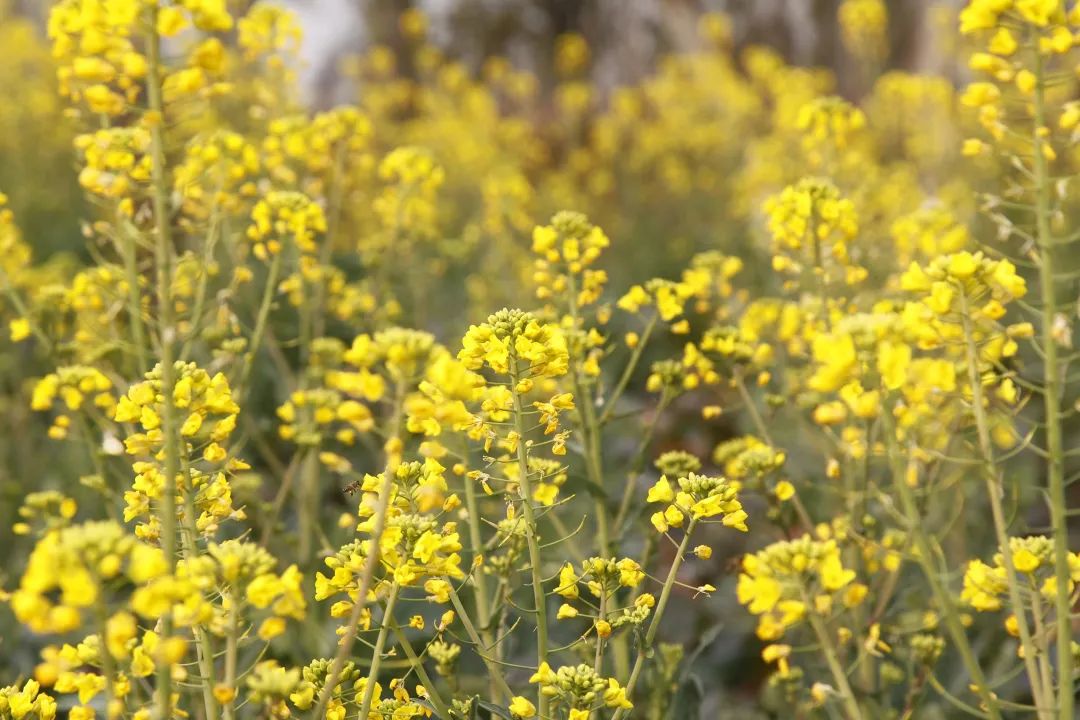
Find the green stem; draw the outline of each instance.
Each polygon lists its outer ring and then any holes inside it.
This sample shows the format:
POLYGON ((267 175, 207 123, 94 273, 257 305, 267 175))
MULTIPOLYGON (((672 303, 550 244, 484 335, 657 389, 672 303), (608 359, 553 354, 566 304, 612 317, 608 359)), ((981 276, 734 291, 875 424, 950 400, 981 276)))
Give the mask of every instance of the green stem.
POLYGON ((807 616, 812 629, 819 642, 820 649, 839 692, 845 709, 845 713, 850 720, 860 720, 864 717, 850 685, 845 671, 839 660, 835 646, 822 618, 813 609, 813 602, 803 590, 803 601, 808 610, 807 616))
POLYGON ((268 546, 271 537, 276 530, 277 522, 286 500, 290 493, 294 479, 298 471, 298 455, 294 455, 281 477, 281 483, 272 503, 271 509, 267 517, 262 519, 264 525, 260 545, 265 548, 268 546))
POLYGON ((1072 720, 1074 713, 1074 663, 1072 651, 1072 637, 1069 552, 1068 547, 1067 502, 1065 490, 1064 456, 1060 409, 1062 388, 1059 376, 1060 370, 1057 341, 1052 336, 1055 317, 1057 313, 1054 273, 1055 266, 1054 243, 1049 223, 1051 188, 1046 159, 1043 154, 1044 141, 1039 132, 1045 125, 1044 67, 1041 52, 1035 47, 1035 74, 1033 151, 1036 198, 1036 238, 1040 253, 1039 268, 1043 317, 1042 322, 1045 386, 1043 395, 1048 459, 1048 489, 1057 583, 1055 599, 1057 646, 1058 717, 1062 720, 1072 720))
POLYGON ((645 455, 657 426, 659 418, 670 403, 671 394, 665 385, 653 416, 641 438, 638 449, 631 464, 626 483, 615 520, 614 527, 616 531, 621 533, 631 509, 637 485, 638 476, 641 471, 645 455))
MULTIPOLYGON (((603 665, 603 652, 605 644, 604 638, 597 633, 593 670, 599 675, 602 675, 603 665)), ((606 621, 607 607, 607 593, 606 589, 602 589, 599 603, 598 616, 598 621, 606 621)))
POLYGON ((1053 673, 1049 657, 1047 643, 1048 636, 1043 619, 1043 607, 1038 587, 1029 587, 1029 593, 1032 599, 1032 614, 1034 627, 1033 637, 1037 649, 1040 669, 1043 684, 1042 693, 1044 698, 1054 698, 1053 679, 1053 673))
MULTIPOLYGON (((547 661, 548 649, 548 635, 546 605, 541 568, 541 560, 536 519, 532 503, 532 494, 524 428, 522 400, 517 389, 518 377, 517 356, 512 354, 510 368, 515 430, 518 436, 517 449, 520 476, 519 491, 525 524, 525 529, 530 561, 531 580, 535 607, 535 616, 537 632, 537 662, 538 666, 547 661)), ((548 712, 549 699, 540 693, 538 710, 540 717, 546 717, 548 712)))
POLYGON ((245 356, 245 360, 239 384, 245 394, 247 394, 250 375, 253 369, 255 359, 263 340, 281 266, 281 255, 280 251, 274 254, 270 264, 256 321, 248 351, 245 356))
MULTIPOLYGON (((319 254, 319 260, 321 268, 329 267, 333 253, 333 247, 341 221, 345 184, 345 158, 348 141, 343 139, 335 150, 332 171, 331 190, 329 196, 329 206, 326 213, 327 228, 319 254)), ((314 333, 316 337, 320 337, 325 333, 326 319, 324 308, 326 300, 326 283, 324 278, 317 287, 313 305, 315 310, 314 333)))
MULTIPOLYGON (((736 371, 733 375, 733 381, 747 411, 760 438, 771 447, 776 448, 774 441, 754 401, 747 388, 741 371, 736 371)), ((800 520, 806 529, 811 529, 815 526, 810 515, 797 492, 790 498, 800 520)))
MULTIPOLYGON (((697 523, 697 519, 691 519, 688 524, 664 583, 661 593, 656 605, 644 638, 638 650, 634 665, 625 687, 627 699, 632 699, 634 690, 646 661, 653 654, 653 643, 680 569, 692 535, 697 523)), ((622 720, 626 713, 621 708, 613 715, 612 720, 622 720)))
POLYGON ((308 448, 301 466, 297 497, 298 509, 298 530, 299 534, 298 555, 300 562, 306 567, 312 559, 314 544, 313 540, 318 522, 318 502, 319 478, 321 466, 318 457, 318 446, 308 448))
MULTIPOLYGON (((396 465, 394 458, 388 458, 373 517, 373 523, 368 554, 361 572, 356 598, 346 626, 346 631, 341 640, 313 712, 310 717, 314 720, 323 720, 329 702, 352 650, 380 555, 380 542, 385 529, 396 465)), ((400 438, 402 427, 402 416, 406 386, 404 381, 398 381, 394 409, 387 438, 400 438)))
POLYGON ((586 449, 586 458, 587 472, 591 483, 595 486, 594 511, 597 521, 597 549, 602 557, 611 557, 614 551, 610 534, 606 491, 602 466, 601 431, 597 422, 591 396, 584 395, 576 377, 576 371, 574 371, 579 401, 584 404, 585 421, 583 426, 586 449))
MULTIPOLYGON (((488 656, 487 652, 493 647, 493 643, 485 643, 472 622, 457 592, 451 584, 450 597, 465 630, 471 641, 476 647, 476 651, 491 675, 491 681, 495 688, 504 695, 508 702, 514 694, 510 688, 497 662, 488 656)), ((498 702, 498 694, 493 692, 492 700, 498 702)))
POLYGON ((105 718, 111 717, 111 709, 115 698, 114 687, 115 670, 114 661, 107 642, 107 631, 108 613, 105 603, 101 600, 100 596, 95 604, 100 640, 100 647, 99 652, 101 659, 101 668, 105 681, 104 691, 105 695, 105 718))
MULTIPOLYGON (((490 625, 491 615, 488 597, 487 579, 483 565, 475 565, 472 574, 473 593, 476 615, 481 628, 478 639, 483 641, 483 648, 489 648, 495 643, 490 625)), ((479 505, 474 481, 465 476, 464 481, 465 502, 468 515, 468 531, 474 559, 481 556, 483 545, 480 523, 479 505)), ((489 690, 492 701, 497 701, 498 685, 493 672, 489 680, 489 690)), ((460 608, 459 615, 466 616, 460 608)))
MULTIPOLYGON (((156 227, 155 248, 156 287, 160 322, 160 377, 163 398, 162 431, 164 438, 164 485, 159 511, 161 526, 161 546, 170 568, 176 569, 176 478, 179 468, 178 430, 173 395, 175 380, 173 345, 177 335, 171 298, 173 245, 168 203, 169 189, 166 174, 166 162, 163 130, 165 122, 161 83, 161 54, 160 37, 156 30, 159 7, 149 6, 146 19, 147 75, 148 114, 144 119, 149 126, 151 142, 151 170, 153 210, 156 227)), ((172 688, 171 669, 166 663, 159 663, 158 674, 156 717, 165 720, 171 717, 172 688)), ((167 614, 162 623, 163 638, 172 634, 172 620, 167 614)))
POLYGON ((917 505, 912 490, 907 484, 904 464, 897 447, 895 424, 891 421, 891 408, 885 408, 882 413, 887 439, 894 488, 901 501, 901 508, 915 547, 916 558, 931 589, 934 599, 944 618, 945 626, 980 698, 990 720, 1002 720, 997 701, 987 684, 986 679, 968 639, 951 593, 941 582, 939 569, 935 567, 933 550, 923 525, 924 519, 917 505))
MULTIPOLYGON (((217 704, 213 691, 215 683, 214 655, 212 641, 204 628, 199 625, 193 625, 192 629, 196 642, 197 661, 200 674, 204 706, 208 718, 217 718, 217 704)), ((181 541, 185 558, 194 558, 198 555, 197 544, 196 509, 192 493, 191 474, 185 463, 183 473, 188 479, 186 491, 184 495, 185 510, 184 515, 184 530, 181 534, 181 541)))
MULTIPOLYGON (((115 497, 116 493, 110 485, 107 470, 98 449, 98 445, 93 436, 90 423, 84 415, 78 415, 78 421, 81 435, 86 446, 94 470, 100 479, 102 488, 107 497, 115 497)), ((106 511, 111 519, 119 519, 118 511, 111 501, 106 507, 106 511)))
POLYGON ((372 653, 372 659, 363 693, 360 709, 359 718, 369 718, 375 685, 378 678, 382 658, 388 633, 393 622, 393 614, 400 588, 395 579, 390 588, 382 622, 372 653))
POLYGON ((143 320, 142 303, 142 297, 139 283, 140 277, 137 266, 137 251, 135 230, 117 213, 119 227, 117 229, 123 236, 122 246, 125 274, 125 281, 128 287, 129 320, 131 324, 132 340, 135 350, 137 362, 137 369, 140 376, 144 375, 149 367, 147 351, 146 333, 143 320))
MULTIPOLYGON (((585 451, 586 470, 589 481, 594 487, 593 500, 597 526, 597 550, 601 557, 610 557, 612 552, 603 468, 600 425, 597 420, 592 393, 587 392, 580 375, 579 358, 575 358, 570 371, 573 388, 580 419, 585 451)), ((581 330, 577 300, 576 280, 573 273, 568 273, 568 303, 574 331, 581 330)))
MULTIPOLYGON (((663 390, 654 414, 641 439, 628 473, 626 482, 614 524, 615 531, 621 535, 632 508, 639 475, 644 463, 645 454, 651 441, 660 417, 669 404, 671 397, 666 386, 663 390)), ((617 678, 626 678, 630 670, 630 651, 628 634, 622 633, 614 637, 611 644, 613 652, 615 670, 617 678)))
POLYGON ((226 643, 224 684, 234 693, 234 698, 224 703, 223 708, 223 720, 232 720, 235 716, 235 710, 234 706, 237 676, 238 643, 239 629, 239 597, 232 597, 230 605, 226 643))
POLYGON ((41 328, 31 317, 28 308, 16 289, 5 272, 0 268, 0 279, 3 285, 5 295, 13 305, 18 316, 24 319, 29 323, 31 332, 42 346, 46 353, 51 353, 53 349, 52 343, 41 328))
POLYGON ((215 249, 220 232, 219 209, 215 203, 212 213, 203 254, 203 266, 200 270, 200 277, 193 307, 190 317, 191 333, 182 346, 181 355, 186 357, 190 353, 193 342, 200 332, 202 322, 210 276, 209 268, 212 263, 215 249))
POLYGON ((560 547, 563 547, 573 560, 580 563, 586 559, 586 555, 579 546, 575 536, 576 532, 567 527, 565 523, 557 513, 550 512, 545 515, 545 519, 550 523, 560 539, 557 541, 560 547))
POLYGON ((1025 610, 1020 595, 1018 575, 1013 562, 1006 520, 1001 500, 1003 490, 992 447, 989 426, 984 405, 985 398, 978 366, 977 350, 973 335, 968 300, 962 287, 959 294, 961 306, 961 316, 964 338, 968 379, 972 394, 972 409, 975 421, 986 489, 990 502, 995 535, 1005 569, 1010 602, 1016 620, 1023 653, 1023 661, 1039 718, 1044 720, 1051 716, 1043 690, 1043 683, 1037 663, 1037 652, 1032 640, 1025 610))
POLYGON ((648 322, 637 344, 633 350, 630 358, 615 388, 605 403, 605 408, 599 419, 599 423, 602 427, 609 421, 639 362, 658 321, 658 315, 654 314, 648 322))
POLYGON ((404 631, 395 623, 392 627, 395 636, 410 662, 412 668, 416 673, 428 695, 428 699, 434 707, 439 717, 452 718, 450 710, 424 667, 423 660, 418 656, 404 631))

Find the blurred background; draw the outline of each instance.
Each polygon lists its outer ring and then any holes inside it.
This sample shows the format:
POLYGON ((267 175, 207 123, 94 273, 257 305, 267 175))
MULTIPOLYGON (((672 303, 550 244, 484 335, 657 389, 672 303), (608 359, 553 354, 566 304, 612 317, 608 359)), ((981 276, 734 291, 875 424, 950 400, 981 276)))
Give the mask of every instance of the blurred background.
MULTIPOLYGON (((330 106, 350 96, 339 69, 340 58, 380 43, 400 50, 405 42, 396 19, 409 8, 421 10, 429 21, 429 39, 440 49, 475 72, 491 57, 506 57, 517 68, 534 73, 549 90, 560 79, 555 61, 558 37, 571 33, 579 35, 587 42, 591 55, 585 75, 602 94, 620 86, 636 84, 654 71, 663 56, 699 48, 698 23, 704 13, 722 13, 731 20, 731 36, 735 52, 754 44, 774 48, 791 64, 829 68, 835 73, 840 94, 853 98, 865 91, 868 74, 860 59, 844 49, 838 15, 841 0, 447 0, 404 2, 397 0, 314 0, 288 3, 298 13, 304 28, 305 90, 309 102, 316 106, 330 106)), ((944 30, 949 35, 958 3, 923 0, 888 0, 887 42, 878 70, 895 69, 938 73, 951 71, 951 61, 934 20, 946 22, 944 30)))

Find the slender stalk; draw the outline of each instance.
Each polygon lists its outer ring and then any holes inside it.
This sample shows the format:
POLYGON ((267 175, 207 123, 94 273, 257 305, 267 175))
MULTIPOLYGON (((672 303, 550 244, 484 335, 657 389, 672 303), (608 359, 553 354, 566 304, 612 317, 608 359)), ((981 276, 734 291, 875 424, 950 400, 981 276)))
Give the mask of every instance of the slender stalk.
MULTIPOLYGON (((688 524, 664 583, 661 593, 656 605, 644 638, 638 650, 634 665, 625 686, 626 695, 628 699, 632 698, 634 689, 646 662, 653 652, 653 643, 680 569, 692 535, 697 523, 697 519, 691 519, 688 524)), ((621 720, 627 713, 621 708, 612 716, 612 720, 621 720)))
MULTIPOLYGON (((319 253, 319 262, 322 267, 328 267, 331 261, 338 230, 341 224, 345 184, 345 159, 347 148, 347 140, 342 139, 334 153, 334 162, 332 168, 331 188, 329 196, 329 204, 326 215, 327 227, 319 253)), ((324 280, 318 284, 313 305, 315 310, 314 325, 314 335, 320 337, 325 333, 326 315, 323 311, 326 300, 326 284, 324 280)))
MULTIPOLYGON (((488 596, 487 579, 483 566, 475 566, 472 575, 473 593, 476 615, 480 628, 478 640, 482 640, 484 649, 490 648, 495 642, 490 626, 491 614, 488 596)), ((474 481, 466 477, 464 481, 465 502, 468 515, 468 531, 474 559, 481 556, 483 541, 481 531, 481 518, 479 513, 478 500, 474 481)), ((499 687, 493 672, 489 679, 489 690, 491 701, 497 701, 499 687)), ((464 618, 463 607, 457 611, 464 618)))
MULTIPOLYGON (((168 199, 169 190, 166 174, 166 162, 163 131, 165 121, 163 111, 160 37, 156 31, 158 6, 148 6, 146 18, 147 74, 147 92, 148 110, 143 120, 149 127, 151 142, 151 180, 153 209, 156 227, 155 246, 156 287, 160 322, 159 340, 160 378, 163 394, 162 431, 164 438, 164 471, 165 484, 158 510, 161 524, 161 546, 171 569, 176 567, 176 478, 179 468, 179 440, 173 394, 175 379, 173 348, 177 332, 171 300, 173 247, 168 199)), ((156 717, 165 720, 171 717, 172 688, 171 669, 166 663, 159 663, 158 673, 156 717)), ((167 614, 162 621, 163 637, 172 634, 172 620, 167 614)))
MULTIPOLYGON (((343 636, 337 650, 311 718, 321 720, 325 717, 326 709, 355 643, 357 630, 365 607, 380 554, 380 542, 385 529, 391 491, 398 461, 395 454, 391 454, 387 461, 373 517, 373 523, 368 554, 361 572, 356 598, 343 636)), ((399 439, 402 431, 402 417, 406 385, 404 381, 398 381, 394 409, 388 435, 392 439, 399 439)))
POLYGON ((218 239, 221 235, 218 205, 215 203, 211 217, 203 253, 203 260, 204 266, 201 270, 199 282, 191 315, 191 332, 182 346, 181 355, 186 357, 191 349, 193 342, 200 333, 204 313, 210 274, 209 268, 212 262, 218 239))
MULTIPOLYGON (((609 557, 612 552, 603 468, 601 440, 601 427, 597 419, 592 393, 587 392, 579 373, 580 365, 573 361, 570 372, 583 435, 587 476, 595 489, 593 500, 597 526, 597 550, 602 557, 609 557)), ((569 309, 574 330, 580 329, 580 325, 576 283, 573 273, 569 273, 567 293, 569 309)))
POLYGON ((299 536, 298 557, 303 566, 309 564, 312 558, 314 543, 313 539, 318 521, 318 483, 321 466, 318 457, 318 447, 314 446, 307 449, 301 466, 297 497, 298 505, 298 530, 299 536))
MULTIPOLYGON (((733 381, 758 434, 765 443, 774 448, 776 447, 768 428, 745 384, 741 371, 736 371, 733 375, 733 381)), ((813 528, 814 524, 810 515, 797 492, 790 498, 800 520, 807 529, 813 528)))
POLYGON ((576 541, 577 530, 572 530, 567 526, 558 513, 548 512, 544 517, 552 526, 559 538, 557 543, 560 547, 564 547, 571 559, 579 563, 585 560, 586 556, 576 541))
POLYGON ((450 710, 441 696, 436 686, 424 668, 423 661, 416 653, 404 631, 395 623, 391 628, 410 663, 428 694, 428 699, 440 717, 452 718, 450 710))
POLYGON ((108 612, 105 604, 99 597, 95 605, 99 631, 100 645, 101 670, 105 680, 104 690, 105 696, 105 714, 107 718, 111 716, 115 695, 114 685, 115 671, 114 660, 107 642, 107 632, 108 612))
MULTIPOLYGON (((192 628, 196 643, 197 661, 201 678, 203 700, 207 718, 217 718, 217 703, 213 691, 215 683, 214 653, 211 639, 204 628, 196 624, 192 628)), ((194 558, 197 554, 197 530, 195 516, 196 510, 193 496, 191 491, 190 470, 185 466, 183 475, 188 478, 187 490, 184 494, 185 509, 184 516, 184 531, 181 535, 181 541, 185 557, 194 558)))
POLYGON ((574 382, 579 403, 583 404, 585 421, 583 426, 586 449, 586 462, 588 476, 596 488, 597 494, 594 498, 594 510, 597 522, 597 547, 601 557, 611 557, 614 551, 610 534, 606 491, 602 463, 601 430, 596 418, 591 396, 583 393, 583 389, 577 379, 576 369, 574 382))
POLYGON ((621 397, 641 359, 644 350, 658 322, 658 315, 654 314, 650 319, 641 335, 615 388, 605 403, 605 408, 599 419, 599 423, 602 427, 609 421, 618 401, 621 397))
POLYGON ((294 455, 289 465, 284 471, 279 489, 275 496, 268 516, 261 520, 264 524, 260 545, 265 548, 268 546, 271 537, 275 531, 278 519, 283 508, 287 497, 290 493, 294 478, 297 472, 298 462, 298 456, 294 455))
POLYGON ((252 335, 250 346, 246 354, 239 385, 247 395, 249 378, 254 366, 254 362, 262 343, 265 332, 274 294, 276 290, 278 276, 280 272, 281 262, 281 251, 273 255, 269 268, 258 313, 252 335))
MULTIPOLYGON (((224 682, 226 686, 235 693, 237 677, 238 641, 239 631, 239 608, 240 598, 231 596, 228 618, 225 659, 225 669, 224 682)), ((232 720, 235 716, 234 699, 231 699, 223 704, 223 720, 232 720)))
POLYGON ((864 717, 850 685, 845 671, 839 660, 835 645, 823 620, 813 608, 813 600, 803 591, 803 600, 808 610, 807 616, 812 629, 819 642, 821 652, 824 657, 842 700, 845 709, 845 713, 850 720, 860 720, 864 717))
MULTIPOLYGON (((91 430, 90 423, 85 416, 79 415, 78 420, 80 433, 85 444, 94 470, 100 479, 103 492, 109 497, 115 497, 116 493, 110 485, 106 466, 103 462, 91 430)), ((114 504, 110 502, 106 507, 106 511, 111 519, 119 519, 119 514, 114 504)))
MULTIPOLYGON (((614 527, 617 534, 622 532, 633 505, 634 496, 637 489, 638 476, 641 471, 646 451, 650 444, 659 419, 672 399, 666 386, 662 392, 653 416, 641 438, 638 449, 629 470, 619 507, 614 522, 614 527)), ((629 636, 623 633, 615 636, 611 644, 613 652, 615 670, 617 678, 626 678, 630 671, 630 658, 629 636)), ((651 533, 648 538, 652 538, 651 533)))
POLYGON ((964 627, 950 592, 943 584, 938 569, 935 565, 933 550, 923 524, 924 519, 916 503, 912 490, 907 483, 903 460, 900 456, 896 441, 896 430, 891 414, 891 408, 886 408, 882 411, 894 487, 901 501, 901 508, 916 551, 916 558, 931 589, 935 601, 943 616, 946 629, 971 679, 974 690, 979 696, 990 720, 1002 720, 997 700, 989 688, 984 674, 966 634, 964 627))
POLYGON ((18 316, 28 322, 32 333, 47 353, 51 353, 53 348, 52 343, 39 325, 32 319, 28 308, 5 272, 0 268, 0 276, 5 296, 12 304, 18 316))
POLYGON ((137 369, 140 376, 148 370, 147 345, 142 309, 142 297, 139 283, 140 277, 137 266, 137 252, 135 231, 127 222, 121 219, 118 211, 118 230, 122 236, 122 245, 125 275, 125 281, 128 287, 128 311, 133 343, 136 355, 137 369))
POLYGON ((637 487, 637 481, 645 454, 656 428, 658 420, 671 401, 671 394, 666 386, 662 392, 653 416, 641 438, 638 451, 630 468, 614 524, 616 532, 620 532, 630 512, 637 487))
MULTIPOLYGON (((602 674, 603 666, 603 652, 605 644, 604 638, 597 633, 593 670, 599 675, 602 674)), ((604 588, 600 597, 598 615, 599 621, 605 621, 607 612, 607 592, 604 588)))
MULTIPOLYGON (((526 441, 524 428, 522 400, 517 388, 519 377, 517 356, 512 354, 510 368, 515 430, 518 436, 517 449, 520 477, 519 492, 525 523, 525 529, 530 561, 531 579, 535 608, 535 616, 537 632, 537 662, 538 666, 547 661, 548 649, 548 637, 546 601, 542 583, 541 561, 536 519, 532 504, 532 491, 529 479, 530 473, 525 445, 526 441)), ((542 692, 539 697, 538 714, 542 717, 547 717, 549 700, 542 692)))
POLYGON ((1045 389, 1043 394, 1048 458, 1048 490, 1057 584, 1055 599, 1057 659, 1057 697, 1058 717, 1062 720, 1072 720, 1074 713, 1074 664, 1072 650, 1071 598, 1068 579, 1070 575, 1068 543, 1067 504, 1064 477, 1064 458, 1060 409, 1062 389, 1057 343, 1052 334, 1057 309, 1054 276, 1054 241, 1049 224, 1051 181, 1043 151, 1044 140, 1039 133, 1046 124, 1046 113, 1043 58, 1036 46, 1034 50, 1035 75, 1033 149, 1036 201, 1036 237, 1040 255, 1039 266, 1042 307, 1042 347, 1044 354, 1045 389))
POLYGON ((395 579, 390 588, 382 622, 372 653, 372 659, 362 697, 358 718, 368 718, 385 646, 387 636, 393 623, 393 614, 400 589, 399 585, 395 579))
POLYGON ((972 409, 976 425, 980 455, 983 462, 983 474, 990 503, 995 535, 1005 568, 1010 602, 1016 620, 1023 653, 1023 660, 1039 719, 1050 718, 1050 710, 1043 692, 1043 684, 1036 658, 1038 653, 1032 641, 1031 632, 1020 594, 1019 579, 1013 563, 1007 525, 1001 499, 1003 492, 1001 480, 995 460, 984 404, 984 394, 978 366, 977 351, 973 335, 966 293, 962 289, 959 294, 961 305, 961 319, 964 337, 968 378, 972 394, 972 409))
POLYGON ((1053 673, 1050 662, 1047 644, 1048 636, 1043 619, 1043 607, 1039 589, 1030 583, 1028 589, 1032 602, 1033 632, 1034 641, 1038 651, 1038 657, 1043 686, 1042 692, 1044 698, 1054 698, 1053 673))
MULTIPOLYGON (((508 702, 514 695, 507 682, 498 663, 487 655, 493 644, 484 644, 481 637, 468 614, 455 589, 451 584, 450 597, 454 606, 469 638, 477 647, 477 653, 483 661, 491 676, 491 682, 505 697, 508 702)), ((497 702, 499 698, 495 692, 492 699, 497 702)))

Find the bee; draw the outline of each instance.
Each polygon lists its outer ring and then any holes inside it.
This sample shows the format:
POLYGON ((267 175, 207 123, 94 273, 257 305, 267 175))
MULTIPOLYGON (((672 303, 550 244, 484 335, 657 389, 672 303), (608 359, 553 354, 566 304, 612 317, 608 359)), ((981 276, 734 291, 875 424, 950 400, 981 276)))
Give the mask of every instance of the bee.
POLYGON ((349 495, 353 495, 358 492, 361 488, 361 482, 357 480, 358 481, 353 481, 346 485, 343 489, 344 492, 349 495))

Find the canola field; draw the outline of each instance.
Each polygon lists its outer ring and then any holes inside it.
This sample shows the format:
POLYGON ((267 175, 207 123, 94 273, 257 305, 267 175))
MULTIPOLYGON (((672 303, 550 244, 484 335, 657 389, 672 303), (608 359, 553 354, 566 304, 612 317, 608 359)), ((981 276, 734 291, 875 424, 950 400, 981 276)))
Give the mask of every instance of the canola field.
POLYGON ((544 74, 495 55, 471 66, 432 41, 428 17, 413 8, 396 17, 397 45, 374 45, 342 63, 350 101, 322 110, 302 100, 299 21, 281 5, 221 0, 57 0, 39 22, 0 2, 0 319, 0 720, 399 720, 1076 719, 1080 551, 1078 477, 1080 386, 1072 333, 1080 314, 1080 5, 1065 0, 974 0, 934 9, 932 41, 948 72, 912 73, 889 67, 890 5, 881 0, 842 0, 835 21, 862 88, 841 96, 833 71, 789 63, 775 48, 736 42, 731 17, 701 14, 692 47, 666 53, 638 83, 609 87, 593 79, 591 46, 580 33, 557 36, 544 74))

